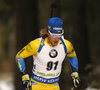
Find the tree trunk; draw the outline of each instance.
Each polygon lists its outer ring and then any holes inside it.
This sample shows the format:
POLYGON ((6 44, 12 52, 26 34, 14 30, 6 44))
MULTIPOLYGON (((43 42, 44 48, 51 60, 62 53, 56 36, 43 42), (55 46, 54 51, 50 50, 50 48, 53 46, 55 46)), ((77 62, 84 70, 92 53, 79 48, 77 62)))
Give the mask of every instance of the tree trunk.
MULTIPOLYGON (((39 32, 37 24, 38 21, 37 16, 37 0, 27 0, 29 1, 25 0, 17 0, 16 2, 15 0, 16 6, 15 5, 16 9, 15 11, 16 13, 17 27, 16 27, 17 29, 16 33, 17 35, 17 39, 16 37, 17 41, 16 45, 17 49, 17 52, 20 50, 31 41, 37 37, 39 36, 38 33, 39 32)), ((17 67, 16 67, 15 82, 16 80, 15 84, 16 90, 22 90, 21 76, 19 71, 17 67)), ((27 59, 25 59, 25 61, 27 69, 27 74, 28 72, 30 76, 31 75, 32 67, 32 57, 31 57, 27 59)))

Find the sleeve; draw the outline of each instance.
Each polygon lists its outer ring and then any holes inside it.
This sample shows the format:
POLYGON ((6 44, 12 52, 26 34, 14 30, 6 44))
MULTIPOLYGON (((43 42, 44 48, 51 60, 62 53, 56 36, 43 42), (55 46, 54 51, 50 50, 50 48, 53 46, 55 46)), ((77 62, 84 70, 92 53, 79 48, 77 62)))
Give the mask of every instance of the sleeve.
POLYGON ((78 61, 76 53, 73 47, 72 43, 67 40, 65 40, 65 41, 67 48, 67 55, 70 61, 70 65, 71 65, 72 72, 78 72, 78 61))
POLYGON ((34 40, 29 43, 17 53, 17 57, 27 58, 28 57, 34 55, 32 56, 36 56, 38 49, 40 45, 40 41, 41 42, 39 39, 35 39, 37 40, 34 40))
POLYGON ((20 72, 26 72, 26 68, 24 58, 26 58, 33 55, 34 56, 36 56, 38 49, 40 45, 40 41, 41 40, 37 39, 32 41, 19 51, 16 56, 16 62, 20 72))

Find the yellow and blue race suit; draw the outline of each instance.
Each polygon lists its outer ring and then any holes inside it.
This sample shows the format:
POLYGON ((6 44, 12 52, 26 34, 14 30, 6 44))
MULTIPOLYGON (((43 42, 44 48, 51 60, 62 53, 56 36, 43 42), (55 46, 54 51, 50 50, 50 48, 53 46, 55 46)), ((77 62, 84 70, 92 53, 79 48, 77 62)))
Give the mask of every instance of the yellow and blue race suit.
POLYGON ((59 81, 59 77, 61 72, 62 66, 63 61, 66 55, 67 55, 70 61, 71 66, 72 70, 72 72, 78 72, 78 62, 75 51, 72 44, 62 36, 59 41, 57 45, 56 46, 52 46, 52 45, 48 39, 48 37, 43 37, 45 36, 38 38, 32 41, 21 50, 17 53, 16 58, 17 65, 20 71, 21 72, 25 71, 26 67, 25 65, 24 58, 26 58, 30 56, 33 56, 34 63, 33 64, 33 70, 32 70, 33 72, 31 77, 32 81, 31 80, 32 84, 32 90, 60 90, 58 82, 59 81))

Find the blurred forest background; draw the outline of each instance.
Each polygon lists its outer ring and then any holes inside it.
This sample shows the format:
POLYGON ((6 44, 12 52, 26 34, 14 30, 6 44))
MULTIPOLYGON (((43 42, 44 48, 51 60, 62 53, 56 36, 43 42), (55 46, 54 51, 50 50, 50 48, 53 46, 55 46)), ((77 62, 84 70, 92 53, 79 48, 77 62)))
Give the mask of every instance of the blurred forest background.
MULTIPOLYGON (((78 59, 79 59, 79 73, 81 81, 81 86, 74 90, 92 90, 92 88, 94 88, 93 90, 100 90, 100 0, 0 0, 0 90, 22 90, 21 76, 17 67, 15 59, 16 53, 32 40, 39 37, 39 33, 40 29, 46 28, 47 26, 48 21, 50 17, 51 12, 51 8, 50 7, 51 3, 58 2, 58 6, 55 10, 54 8, 54 12, 53 16, 57 16, 61 18, 64 22, 65 38, 72 42, 76 51, 78 59)), ((71 74, 71 70, 68 58, 66 57, 65 61, 64 59, 63 67, 59 83, 60 83, 61 90, 70 90, 72 87, 72 82, 70 74, 71 74)), ((32 57, 30 57, 26 59, 25 60, 27 68, 27 72, 31 75, 32 63, 32 57)))

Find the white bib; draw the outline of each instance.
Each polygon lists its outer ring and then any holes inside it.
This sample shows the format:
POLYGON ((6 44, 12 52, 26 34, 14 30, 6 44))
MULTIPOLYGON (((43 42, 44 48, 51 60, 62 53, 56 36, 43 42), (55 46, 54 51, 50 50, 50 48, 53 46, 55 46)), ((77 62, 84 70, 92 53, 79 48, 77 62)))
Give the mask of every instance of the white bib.
POLYGON ((44 45, 40 52, 39 53, 37 57, 35 57, 33 56, 34 61, 33 66, 33 73, 38 76, 41 77, 48 79, 49 78, 54 78, 59 77, 60 73, 61 73, 62 63, 64 59, 66 54, 65 53, 63 45, 61 41, 59 43, 57 46, 53 47, 49 46, 44 40, 44 45))

